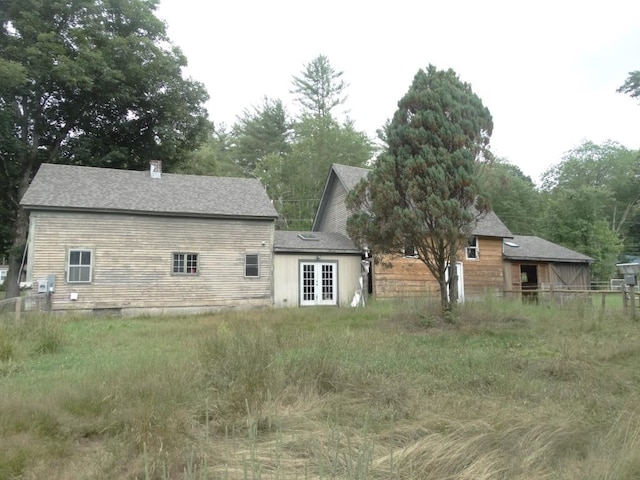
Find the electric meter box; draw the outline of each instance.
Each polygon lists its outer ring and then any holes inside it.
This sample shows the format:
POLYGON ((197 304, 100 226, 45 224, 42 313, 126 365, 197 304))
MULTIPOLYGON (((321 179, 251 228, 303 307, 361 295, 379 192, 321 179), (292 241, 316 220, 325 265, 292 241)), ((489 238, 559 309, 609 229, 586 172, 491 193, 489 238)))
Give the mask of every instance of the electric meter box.
POLYGON ((37 293, 55 293, 55 275, 51 274, 46 279, 42 279, 37 281, 37 293))
POLYGON ((48 280, 38 280, 37 283, 37 293, 47 293, 48 291, 48 280))

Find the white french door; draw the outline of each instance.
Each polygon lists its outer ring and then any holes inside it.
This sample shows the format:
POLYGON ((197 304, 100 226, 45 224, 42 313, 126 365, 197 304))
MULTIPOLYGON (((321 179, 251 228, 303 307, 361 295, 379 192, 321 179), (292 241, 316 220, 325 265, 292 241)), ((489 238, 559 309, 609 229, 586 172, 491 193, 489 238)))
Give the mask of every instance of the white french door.
POLYGON ((337 263, 321 262, 300 262, 300 306, 321 305, 337 305, 336 285, 337 267, 337 263))

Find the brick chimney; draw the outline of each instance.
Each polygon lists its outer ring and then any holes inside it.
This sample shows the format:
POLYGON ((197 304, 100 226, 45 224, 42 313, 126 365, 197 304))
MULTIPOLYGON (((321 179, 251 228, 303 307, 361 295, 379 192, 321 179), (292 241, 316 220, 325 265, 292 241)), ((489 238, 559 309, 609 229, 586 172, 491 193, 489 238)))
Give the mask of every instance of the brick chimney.
POLYGON ((150 177, 153 178, 161 178, 162 170, 162 161, 158 160, 152 160, 149 162, 150 166, 150 177))

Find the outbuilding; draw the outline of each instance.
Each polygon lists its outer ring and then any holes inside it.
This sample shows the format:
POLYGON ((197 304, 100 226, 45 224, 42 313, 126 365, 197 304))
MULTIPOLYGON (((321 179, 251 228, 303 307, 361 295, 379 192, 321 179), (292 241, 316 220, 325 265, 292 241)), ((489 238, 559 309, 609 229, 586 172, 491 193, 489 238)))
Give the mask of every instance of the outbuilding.
POLYGON ((504 239, 504 267, 505 291, 514 293, 542 290, 588 290, 591 286, 590 265, 595 259, 536 236, 525 236, 517 235, 510 239, 504 239))

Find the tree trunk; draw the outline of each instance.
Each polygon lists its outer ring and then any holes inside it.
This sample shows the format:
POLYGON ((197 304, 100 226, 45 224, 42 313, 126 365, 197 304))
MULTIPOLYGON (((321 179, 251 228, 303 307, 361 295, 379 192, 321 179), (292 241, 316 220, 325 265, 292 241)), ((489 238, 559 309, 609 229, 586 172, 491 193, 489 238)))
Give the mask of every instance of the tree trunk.
MULTIPOLYGON (((27 240, 28 233, 29 217, 27 212, 22 206, 18 205, 16 217, 14 223, 14 238, 10 249, 8 262, 9 268, 5 281, 6 289, 6 298, 12 298, 20 296, 19 282, 20 283, 22 271, 21 271, 23 255, 27 240)), ((18 198, 21 199, 29 185, 30 173, 28 170, 23 176, 20 183, 18 198)))
POLYGON ((447 283, 444 275, 440 275, 442 276, 438 280, 440 286, 441 306, 442 313, 443 315, 450 310, 450 304, 448 292, 447 283))

